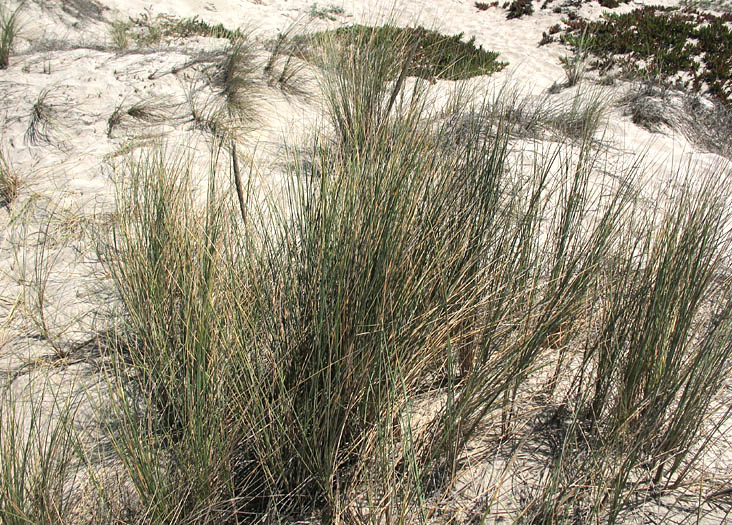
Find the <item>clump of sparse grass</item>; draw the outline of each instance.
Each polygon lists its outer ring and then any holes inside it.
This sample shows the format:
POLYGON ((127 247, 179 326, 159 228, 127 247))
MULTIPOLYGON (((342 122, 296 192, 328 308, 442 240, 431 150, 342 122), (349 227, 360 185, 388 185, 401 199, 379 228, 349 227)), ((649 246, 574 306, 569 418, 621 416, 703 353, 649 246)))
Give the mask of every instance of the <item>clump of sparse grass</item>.
MULTIPOLYGON (((212 132, 215 136, 231 138, 233 133, 256 120, 258 113, 256 105, 261 89, 259 73, 260 64, 255 59, 252 42, 245 37, 234 41, 223 51, 205 55, 193 62, 204 64, 203 72, 206 79, 205 83, 197 82, 189 82, 184 87, 187 104, 191 114, 191 118, 197 127, 212 132)), ((272 66, 274 58, 268 64, 272 66)))
POLYGON ((634 123, 652 132, 663 132, 665 128, 680 131, 690 142, 707 151, 728 157, 730 151, 732 131, 732 110, 718 99, 652 82, 636 83, 617 103, 624 109, 626 115, 630 115, 634 123))
POLYGON ((569 100, 558 104, 549 113, 545 121, 563 136, 573 139, 580 139, 591 138, 602 126, 607 107, 607 95, 598 89, 578 89, 569 100))
POLYGON ((580 516, 586 520, 615 522, 639 498, 657 497, 680 486, 704 447, 705 421, 714 431, 730 413, 715 413, 712 401, 730 373, 729 360, 732 355, 732 327, 730 323, 729 278, 724 275, 730 240, 728 221, 729 191, 721 173, 710 173, 701 181, 688 181, 672 195, 656 199, 657 208, 637 209, 611 255, 606 259, 600 278, 602 294, 597 296, 591 323, 592 327, 584 337, 584 354, 574 382, 576 389, 568 398, 574 406, 559 419, 563 430, 541 493, 533 502, 529 514, 535 521, 550 522, 580 516))
POLYGON ((626 114, 631 116, 632 122, 650 131, 655 132, 660 131, 662 126, 672 126, 675 119, 673 114, 675 110, 665 96, 663 88, 651 83, 642 83, 630 91, 617 102, 625 108, 626 114))
POLYGON ((32 107, 29 123, 24 136, 26 143, 33 145, 37 145, 42 143, 51 144, 51 133, 53 129, 55 112, 54 108, 47 100, 50 93, 50 88, 46 88, 41 91, 38 96, 32 107))
POLYGON ((119 49, 127 49, 132 41, 137 45, 143 47, 159 44, 165 38, 186 38, 197 36, 226 39, 232 42, 247 37, 240 29, 230 30, 222 24, 213 25, 205 22, 197 17, 181 19, 168 15, 159 15, 154 17, 149 13, 144 13, 138 17, 132 18, 127 21, 118 21, 113 23, 110 28, 110 34, 114 45, 119 49))
POLYGON ((107 121, 107 137, 111 138, 115 128, 119 126, 127 119, 133 119, 141 122, 153 124, 165 122, 170 117, 163 103, 147 101, 139 101, 125 108, 123 102, 118 105, 110 116, 107 121))
POLYGON ((344 10, 341 6, 331 5, 319 7, 317 3, 313 3, 310 8, 310 17, 333 21, 337 20, 337 16, 344 14, 344 10))
POLYGON ((222 58, 210 75, 210 84, 219 90, 219 95, 223 98, 226 112, 242 121, 251 121, 257 114, 256 105, 257 83, 255 75, 258 69, 254 56, 251 42, 246 39, 237 39, 228 47, 222 58))
MULTIPOLYGON (((465 112, 459 114, 463 121, 450 120, 455 128, 454 141, 464 141, 463 132, 473 126, 481 127, 486 134, 495 133, 497 129, 489 129, 488 124, 500 124, 513 138, 530 138, 556 141, 563 144, 568 141, 593 142, 592 137, 602 128, 608 104, 608 95, 596 88, 580 88, 568 98, 560 101, 545 94, 538 96, 533 96, 509 85, 504 85, 491 97, 486 97, 488 110, 480 114, 465 112), (475 119, 487 119, 482 124, 475 119)), ((456 118, 451 114, 450 119, 456 118)))
POLYGON ((683 97, 683 106, 685 115, 680 124, 681 130, 689 140, 706 150, 728 158, 732 155, 732 108, 717 100, 705 98, 697 94, 692 94, 683 97))
POLYGON ((17 7, 11 12, 8 11, 4 3, 0 5, 0 69, 6 69, 9 65, 9 59, 13 49, 14 42, 20 30, 20 24, 18 18, 20 12, 25 2, 21 1, 17 7))
MULTIPOLYGON (((608 104, 608 95, 598 89, 588 88, 580 88, 567 99, 559 101, 548 94, 533 96, 525 94, 519 90, 508 86, 503 86, 490 102, 490 121, 506 127, 513 137, 556 140, 560 144, 568 141, 593 142, 592 137, 602 128, 608 104)), ((456 137, 459 137, 467 122, 455 122, 456 137)), ((495 130, 486 130, 486 132, 495 132, 495 130)), ((472 114, 471 119, 478 116, 472 114)))
POLYGON ((217 133, 216 113, 212 106, 211 100, 201 100, 200 92, 203 88, 194 82, 190 82, 183 85, 188 111, 190 112, 191 120, 195 127, 202 130, 207 130, 215 134, 217 133))
POLYGON ((115 21, 111 23, 110 31, 110 35, 113 46, 119 50, 124 50, 128 48, 130 44, 130 39, 129 32, 132 26, 131 22, 115 21))
POLYGON ((584 77, 589 53, 587 46, 585 37, 584 36, 574 41, 574 49, 572 54, 560 57, 560 62, 565 72, 566 78, 566 86, 571 87, 580 83, 584 77))
POLYGON ((393 44, 401 53, 406 52, 411 56, 405 73, 409 76, 418 76, 424 78, 442 78, 450 80, 466 79, 474 76, 491 74, 504 68, 506 64, 497 60, 498 54, 475 46, 475 39, 464 42, 461 35, 445 36, 438 33, 421 27, 413 28, 401 28, 388 25, 376 27, 353 25, 296 39, 298 50, 306 60, 314 59, 313 50, 335 42, 347 49, 356 46, 381 46, 393 44))
POLYGON ((29 388, 25 393, 29 398, 13 395, 13 389, 3 386, 3 392, 0 396, 0 515, 6 525, 18 525, 32 523, 64 523, 70 520, 75 501, 69 487, 74 481, 76 475, 77 445, 72 424, 75 409, 45 391, 41 393, 29 388), (53 397, 49 404, 48 397, 53 397))
POLYGON ((0 149, 0 207, 10 207, 11 204, 17 196, 19 187, 19 181, 18 177, 14 171, 8 155, 4 150, 0 149))
POLYGON ((264 67, 263 71, 268 80, 269 86, 276 85, 286 94, 304 95, 307 91, 302 88, 302 78, 301 74, 304 66, 295 56, 292 51, 293 47, 293 43, 289 30, 279 34, 275 40, 269 57, 264 67))

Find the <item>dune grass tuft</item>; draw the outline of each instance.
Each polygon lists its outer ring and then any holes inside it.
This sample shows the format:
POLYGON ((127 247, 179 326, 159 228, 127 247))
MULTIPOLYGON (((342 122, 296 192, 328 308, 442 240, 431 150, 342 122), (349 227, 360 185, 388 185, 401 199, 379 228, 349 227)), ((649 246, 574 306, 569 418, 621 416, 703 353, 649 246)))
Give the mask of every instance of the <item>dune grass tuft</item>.
POLYGON ((8 154, 4 150, 0 149, 0 206, 9 207, 16 198, 18 193, 19 185, 19 181, 18 177, 14 171, 8 154))
MULTIPOLYGON (((76 444, 73 427, 74 408, 61 400, 54 394, 51 386, 44 386, 42 392, 33 392, 38 395, 27 399, 14 395, 11 387, 3 384, 0 399, 0 513, 4 523, 11 525, 33 523, 69 523, 75 501, 69 489, 75 479, 76 444)), ((31 388, 26 389, 26 396, 31 388)))
POLYGON ((47 88, 41 91, 32 106, 30 118, 24 137, 25 142, 31 145, 46 144, 50 144, 52 140, 51 135, 54 125, 55 109, 47 100, 51 90, 47 88))
POLYGON ((6 69, 10 63, 9 59, 12 52, 15 40, 20 30, 20 23, 18 17, 21 10, 24 4, 23 0, 11 13, 4 4, 0 4, 0 69, 6 69))

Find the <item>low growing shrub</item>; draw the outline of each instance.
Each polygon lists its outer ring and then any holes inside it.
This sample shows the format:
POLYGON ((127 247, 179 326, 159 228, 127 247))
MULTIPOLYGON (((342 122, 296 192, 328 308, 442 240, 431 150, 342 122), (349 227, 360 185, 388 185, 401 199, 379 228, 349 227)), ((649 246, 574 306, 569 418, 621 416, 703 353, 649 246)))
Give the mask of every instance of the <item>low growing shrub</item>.
POLYGON ((692 76, 694 89, 698 91, 707 90, 725 103, 730 103, 732 94, 732 31, 722 18, 706 13, 653 6, 647 6, 622 14, 606 14, 602 20, 591 22, 579 20, 572 23, 563 37, 565 43, 576 44, 581 35, 586 35, 587 49, 599 58, 603 67, 617 64, 636 75, 666 79, 677 78, 680 74, 692 76))
POLYGON ((383 47, 392 45, 397 53, 407 53, 410 57, 406 72, 406 76, 416 76, 424 78, 437 78, 451 80, 459 80, 481 75, 487 75, 503 69, 507 64, 497 60, 497 53, 484 50, 481 46, 476 47, 474 37, 466 42, 462 40, 463 35, 446 36, 423 27, 403 28, 387 25, 377 27, 353 25, 294 39, 297 50, 306 60, 312 60, 317 53, 313 49, 336 43, 345 49, 368 46, 383 47))
POLYGON ((509 12, 507 16, 507 19, 519 18, 525 15, 531 15, 534 11, 533 4, 532 0, 513 0, 508 8, 509 12))

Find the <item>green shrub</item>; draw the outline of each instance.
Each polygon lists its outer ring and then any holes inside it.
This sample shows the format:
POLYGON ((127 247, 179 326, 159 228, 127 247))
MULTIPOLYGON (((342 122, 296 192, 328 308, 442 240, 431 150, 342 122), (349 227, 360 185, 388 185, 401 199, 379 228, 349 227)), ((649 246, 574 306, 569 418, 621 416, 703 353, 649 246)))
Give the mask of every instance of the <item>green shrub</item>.
POLYGON ((345 12, 343 8, 339 6, 332 5, 320 7, 315 3, 313 3, 310 8, 310 17, 333 21, 337 20, 337 15, 341 15, 345 12))
POLYGON ((513 0, 509 6, 509 12, 507 16, 508 20, 509 19, 519 18, 525 15, 531 15, 534 11, 533 4, 532 0, 513 0))
POLYGON ((683 72, 692 76, 694 89, 699 90, 705 89, 728 104, 732 93, 732 31, 722 18, 689 10, 681 11, 670 8, 648 6, 622 14, 607 14, 602 20, 591 22, 580 20, 571 23, 567 33, 562 37, 565 43, 575 45, 582 34, 586 34, 586 42, 588 50, 599 57, 605 65, 618 64, 636 74, 668 79, 683 72))
POLYGON ((494 73, 504 68, 506 63, 497 61, 498 54, 476 46, 474 38, 465 43, 462 39, 463 35, 445 36, 438 33, 421 27, 413 28, 401 28, 388 25, 376 27, 353 25, 296 39, 296 43, 305 59, 313 59, 313 48, 321 48, 329 42, 337 42, 346 49, 356 46, 397 46, 394 50, 400 53, 408 52, 410 59, 406 75, 411 76, 456 80, 494 73))

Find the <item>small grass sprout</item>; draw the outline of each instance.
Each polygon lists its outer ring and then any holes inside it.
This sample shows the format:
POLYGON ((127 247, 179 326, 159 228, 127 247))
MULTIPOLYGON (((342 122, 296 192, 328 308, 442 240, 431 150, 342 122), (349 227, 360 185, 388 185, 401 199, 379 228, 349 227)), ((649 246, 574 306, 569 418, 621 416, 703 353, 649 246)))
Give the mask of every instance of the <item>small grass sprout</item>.
POLYGON ((586 70, 587 66, 589 51, 587 50, 586 39, 584 35, 574 41, 574 49, 572 53, 560 57, 560 62, 564 70, 566 77, 566 86, 571 87, 576 85, 581 82, 586 70))
POLYGON ((52 140, 51 134, 54 128, 55 107, 47 101, 51 88, 45 88, 39 94, 32 106, 30 120, 24 136, 25 142, 31 145, 46 144, 50 144, 52 140))
POLYGON ((126 50, 130 45, 130 38, 129 33, 132 26, 131 22, 117 21, 111 22, 110 31, 110 35, 113 46, 119 50, 126 50))
POLYGON ((166 109, 166 105, 161 102, 145 101, 141 100, 125 108, 124 101, 118 105, 110 116, 107 121, 107 136, 111 138, 115 129, 119 126, 126 120, 131 119, 145 123, 152 124, 165 122, 170 117, 166 109))

